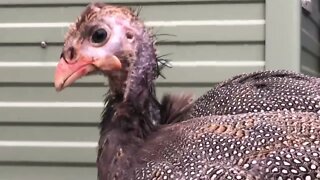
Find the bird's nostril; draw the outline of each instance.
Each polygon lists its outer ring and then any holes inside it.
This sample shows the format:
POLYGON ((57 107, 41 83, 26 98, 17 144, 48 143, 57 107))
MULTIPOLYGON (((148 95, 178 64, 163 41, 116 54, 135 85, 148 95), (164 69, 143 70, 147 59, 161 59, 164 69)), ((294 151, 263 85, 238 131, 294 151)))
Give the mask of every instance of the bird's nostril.
POLYGON ((66 60, 64 52, 62 52, 60 56, 60 59, 62 59, 66 60))
POLYGON ((66 48, 61 54, 60 58, 62 58, 65 62, 69 64, 70 63, 71 63, 75 60, 76 56, 76 51, 74 47, 68 47, 70 48, 66 48))
POLYGON ((72 47, 71 46, 68 50, 69 52, 69 56, 70 60, 73 60, 76 54, 75 53, 75 49, 72 47))
POLYGON ((66 58, 65 59, 65 54, 62 52, 60 56, 60 59, 63 59, 68 65, 68 62, 66 58))

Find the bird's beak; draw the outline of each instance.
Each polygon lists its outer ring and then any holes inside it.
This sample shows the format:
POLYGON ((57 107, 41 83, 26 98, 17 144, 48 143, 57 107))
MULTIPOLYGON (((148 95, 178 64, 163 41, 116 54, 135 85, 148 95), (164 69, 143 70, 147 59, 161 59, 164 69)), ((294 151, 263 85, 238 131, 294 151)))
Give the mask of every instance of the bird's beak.
POLYGON ((99 70, 102 71, 106 72, 107 71, 111 71, 120 70, 122 66, 120 60, 115 56, 108 56, 108 57, 95 60, 92 60, 92 58, 79 58, 77 61, 68 63, 65 59, 61 58, 56 68, 54 83, 56 91, 60 91, 74 83, 77 80, 91 72, 99 70))

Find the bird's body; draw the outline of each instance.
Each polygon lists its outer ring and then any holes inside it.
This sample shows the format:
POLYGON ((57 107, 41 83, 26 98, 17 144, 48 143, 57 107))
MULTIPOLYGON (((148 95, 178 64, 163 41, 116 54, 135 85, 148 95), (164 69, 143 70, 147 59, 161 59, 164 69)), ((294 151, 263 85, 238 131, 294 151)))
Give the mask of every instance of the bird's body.
MULTIPOLYGON (((318 114, 314 113, 295 113, 282 111, 284 112, 252 113, 235 115, 213 116, 192 119, 176 124, 162 126, 152 133, 142 142, 137 142, 130 136, 125 136, 121 133, 117 132, 108 136, 116 136, 109 139, 115 140, 119 139, 124 142, 133 141, 136 146, 132 146, 124 153, 118 152, 114 159, 120 166, 109 169, 118 172, 123 172, 117 174, 116 179, 217 179, 296 179, 299 177, 302 179, 315 179, 320 178, 320 118, 318 114)), ((104 159, 106 163, 111 162, 104 159)), ((108 153, 113 153, 109 149, 108 153)))
POLYGON ((123 7, 111 6, 98 3, 88 6, 77 22, 70 28, 56 72, 55 81, 55 86, 58 91, 68 86, 81 77, 99 71, 109 79, 110 91, 107 95, 106 105, 102 117, 97 161, 98 175, 99 180, 120 179, 120 180, 135 179, 297 179, 310 179, 320 178, 319 159, 320 124, 318 112, 320 103, 318 90, 319 84, 318 79, 283 71, 269 71, 240 75, 220 84, 192 104, 189 96, 167 96, 160 104, 155 96, 155 86, 154 81, 159 74, 158 61, 155 48, 154 35, 132 11, 123 7))
POLYGON ((188 120, 174 125, 162 127, 147 140, 142 150, 133 155, 145 163, 135 166, 136 175, 128 176, 132 179, 228 179, 296 179, 299 177, 302 179, 313 179, 320 178, 320 122, 319 115, 314 113, 270 112, 266 113, 254 113, 234 115, 216 116, 210 116, 188 120))
MULTIPOLYGON (((320 133, 320 117, 318 113, 320 104, 317 88, 319 87, 319 79, 286 71, 264 71, 240 75, 219 84, 194 103, 187 116, 195 116, 186 118, 182 121, 173 124, 169 123, 155 127, 146 138, 138 143, 138 147, 131 147, 123 157, 132 158, 122 177, 118 176, 118 179, 237 179, 295 179, 299 177, 312 178, 310 179, 320 178, 320 133), (207 98, 208 94, 213 96, 207 98)), ((124 135, 117 134, 124 141, 124 135)), ((125 140, 131 141, 132 135, 125 140)))

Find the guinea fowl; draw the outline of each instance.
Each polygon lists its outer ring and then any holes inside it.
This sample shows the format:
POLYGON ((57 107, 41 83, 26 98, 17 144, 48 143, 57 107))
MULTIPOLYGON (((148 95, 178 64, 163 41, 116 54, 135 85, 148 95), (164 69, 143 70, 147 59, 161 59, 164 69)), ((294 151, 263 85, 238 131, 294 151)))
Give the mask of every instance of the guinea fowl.
MULTIPOLYGON (((106 107, 102 118, 97 163, 99 180, 112 179, 311 179, 320 178, 319 169, 320 136, 319 115, 313 112, 302 112, 286 111, 284 107, 279 111, 237 114, 246 111, 255 111, 256 107, 251 110, 245 108, 249 105, 245 104, 242 111, 233 110, 234 104, 225 105, 230 102, 227 97, 234 95, 224 96, 218 93, 220 88, 231 91, 238 87, 227 82, 234 82, 241 79, 246 80, 245 75, 224 83, 201 98, 193 106, 193 110, 189 111, 187 117, 198 117, 187 119, 178 123, 160 125, 156 122, 172 122, 162 119, 173 116, 161 115, 161 106, 156 99, 154 81, 159 74, 154 44, 153 34, 144 25, 132 11, 124 7, 118 7, 96 3, 87 7, 77 22, 70 29, 66 37, 63 52, 56 71, 55 80, 55 86, 58 91, 70 85, 81 77, 96 72, 100 72, 109 78, 110 92, 107 97, 106 107), (215 98, 216 90, 220 99, 214 102, 210 97, 215 98), (200 109, 214 107, 207 112, 200 109), (225 107, 217 106, 221 100, 225 107), (225 113, 230 115, 211 115, 225 113)), ((312 92, 302 92, 309 96, 300 105, 306 107, 307 103, 313 103, 315 107, 319 105, 316 97, 312 97, 312 92)), ((245 92, 239 91, 236 95, 245 95, 245 92)), ((275 101, 271 99, 268 105, 272 106, 275 101)), ((265 89, 262 93, 275 91, 265 89)), ((174 103, 167 107, 176 108, 174 103)))

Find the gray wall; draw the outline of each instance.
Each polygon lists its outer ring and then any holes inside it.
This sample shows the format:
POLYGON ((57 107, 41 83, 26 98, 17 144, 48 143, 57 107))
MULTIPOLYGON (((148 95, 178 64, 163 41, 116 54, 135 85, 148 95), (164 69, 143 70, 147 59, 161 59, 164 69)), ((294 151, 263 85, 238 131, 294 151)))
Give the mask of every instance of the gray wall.
MULTIPOLYGON (((52 82, 55 64, 59 56, 66 27, 62 22, 70 22, 74 21, 88 1, 81 0, 0 0, 0 148, 0 179, 20 180, 51 179, 96 179, 96 170, 94 166, 96 150, 94 146, 98 138, 98 131, 97 127, 101 110, 103 95, 108 89, 103 85, 104 79, 100 77, 92 77, 83 79, 74 86, 58 94, 54 90, 52 82), (40 41, 48 41, 48 48, 40 48, 40 41)), ((165 92, 177 92, 186 91, 201 94, 218 82, 236 74, 265 69, 265 4, 263 0, 174 0, 110 0, 107 2, 115 2, 125 5, 136 6, 140 4, 143 8, 141 14, 142 18, 149 22, 170 21, 182 21, 183 25, 173 26, 161 26, 155 27, 155 32, 173 34, 177 36, 160 37, 165 41, 158 44, 160 54, 175 53, 169 56, 173 61, 174 68, 165 70, 166 79, 157 80, 159 98, 165 92)))
POLYGON ((303 11, 301 18, 301 46, 302 44, 301 53, 301 70, 303 73, 312 75, 316 76, 320 76, 320 21, 320 5, 319 0, 313 0, 312 3, 313 3, 312 10, 313 11, 309 12, 303 11))

